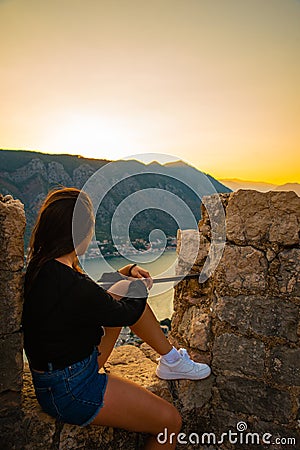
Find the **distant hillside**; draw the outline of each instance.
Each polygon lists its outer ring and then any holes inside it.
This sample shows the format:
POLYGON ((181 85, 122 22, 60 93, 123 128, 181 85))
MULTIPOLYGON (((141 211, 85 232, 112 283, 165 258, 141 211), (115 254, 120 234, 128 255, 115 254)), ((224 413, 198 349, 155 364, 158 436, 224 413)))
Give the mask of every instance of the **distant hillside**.
MULTIPOLYGON (((25 241, 27 245, 37 212, 46 194, 51 188, 61 186, 74 186, 81 189, 86 182, 97 170, 111 161, 94 159, 70 155, 55 155, 29 151, 0 150, 0 193, 12 195, 24 202, 27 222, 25 241)), ((105 197, 98 210, 96 225, 96 234, 98 240, 111 239, 110 228, 112 216, 120 202, 132 193, 149 188, 158 188, 172 193, 179 197, 188 205, 198 222, 200 218, 199 198, 187 185, 177 180, 182 177, 190 184, 197 187, 197 191, 204 195, 208 193, 208 178, 217 192, 230 192, 231 190, 209 175, 205 178, 202 172, 182 162, 175 164, 160 165, 159 163, 144 164, 135 160, 129 161, 113 161, 112 178, 117 179, 126 174, 139 173, 116 184, 105 197), (146 173, 150 168, 153 173, 146 173)), ((178 225, 170 215, 161 210, 148 208, 145 204, 146 209, 135 216, 130 227, 130 235, 132 239, 142 238, 147 240, 151 230, 159 227, 168 236, 176 236, 178 225)))
POLYGON ((300 184, 298 183, 285 183, 287 184, 280 185, 275 188, 275 190, 280 191, 292 191, 296 192, 299 197, 300 195, 300 184))
POLYGON ((263 192, 266 192, 271 190, 284 191, 294 191, 300 197, 300 183, 287 183, 282 185, 278 185, 269 183, 261 182, 257 182, 245 180, 235 179, 220 179, 220 182, 231 189, 231 190, 235 191, 239 189, 251 189, 263 192))

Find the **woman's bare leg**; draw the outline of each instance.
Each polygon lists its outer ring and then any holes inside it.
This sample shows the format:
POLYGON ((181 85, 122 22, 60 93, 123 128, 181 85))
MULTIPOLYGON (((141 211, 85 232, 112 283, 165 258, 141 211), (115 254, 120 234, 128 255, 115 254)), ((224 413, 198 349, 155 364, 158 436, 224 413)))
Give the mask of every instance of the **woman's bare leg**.
POLYGON ((165 400, 155 395, 149 391, 128 380, 121 379, 112 375, 108 375, 108 382, 104 398, 104 405, 92 423, 96 425, 111 426, 126 429, 130 431, 143 432, 148 433, 152 435, 147 442, 145 449, 149 450, 162 449, 167 450, 175 449, 176 445, 176 437, 180 430, 181 426, 181 418, 179 413, 175 407, 165 400), (167 436, 166 443, 163 442, 164 434, 161 437, 161 443, 158 442, 157 437, 158 433, 163 433, 167 430, 167 436))
POLYGON ((134 325, 130 327, 133 332, 138 336, 145 342, 149 344, 155 351, 161 355, 168 353, 172 348, 172 346, 169 342, 162 330, 159 323, 156 318, 150 306, 147 304, 145 309, 142 315, 139 319, 134 325))
MULTIPOLYGON (((134 325, 130 327, 133 332, 152 347, 158 354, 163 355, 169 352, 173 348, 164 334, 150 306, 147 304, 145 309, 141 317, 134 325)), ((116 341, 121 331, 121 327, 105 327, 105 336, 102 337, 100 345, 98 347, 100 354, 98 357, 99 368, 103 367, 114 347, 116 341)))
MULTIPOLYGON (((155 351, 161 355, 168 353, 172 349, 172 345, 169 342, 161 329, 159 324, 149 305, 146 303, 146 307, 141 317, 134 325, 130 327, 133 332, 152 347, 155 351)), ((101 343, 98 347, 99 352, 101 353, 98 358, 99 367, 102 367, 107 360, 112 351, 121 330, 121 327, 105 327, 105 336, 101 339, 101 343)), ((128 287, 128 282, 125 280, 117 283, 111 287, 108 291, 112 297, 118 300, 127 293, 128 287)))
MULTIPOLYGON (((113 349, 122 328, 123 327, 104 327, 105 334, 102 338, 100 343, 98 346, 99 355, 98 358, 98 362, 99 368, 103 367, 105 363, 110 355, 113 349)), ((119 301, 127 292, 129 284, 126 280, 122 281, 114 284, 108 291, 113 298, 119 301)))
MULTIPOLYGON (((179 413, 173 405, 134 383, 111 375, 108 375, 108 382, 104 398, 104 406, 100 411, 92 423, 96 425, 110 426, 122 428, 133 431, 148 433, 152 435, 146 443, 145 450, 154 450, 158 449, 173 450, 176 446, 176 437, 180 430, 181 426, 181 418, 179 413), (159 433, 163 433, 161 442, 156 439, 159 433), (163 443, 165 439, 165 430, 167 430, 167 438, 165 443, 163 443)), ((162 331, 159 324, 150 307, 147 304, 145 310, 140 319, 130 328, 142 339, 150 345, 160 354, 168 353, 172 347, 162 331)), ((99 367, 102 367, 108 358, 121 331, 121 327, 105 327, 105 335, 102 339, 98 348, 101 353, 98 359, 99 367)))
POLYGON ((120 327, 104 327, 105 334, 102 338, 100 343, 98 346, 99 355, 97 359, 98 359, 98 362, 99 368, 103 367, 105 363, 109 357, 113 349, 122 328, 120 327))
MULTIPOLYGON (((134 325, 130 327, 132 331, 161 355, 168 353, 172 349, 172 345, 169 342, 161 329, 160 325, 148 303, 142 315, 134 325)), ((129 284, 127 280, 123 280, 114 284, 108 291, 112 297, 118 300, 127 293, 129 284)), ((121 328, 105 328, 105 330, 120 330, 116 336, 117 331, 108 331, 107 334, 108 334, 107 338, 104 342, 108 344, 107 347, 103 345, 102 351, 104 355, 111 354, 114 343, 111 348, 110 340, 118 337, 121 328), (110 352, 108 352, 110 348, 110 352)))

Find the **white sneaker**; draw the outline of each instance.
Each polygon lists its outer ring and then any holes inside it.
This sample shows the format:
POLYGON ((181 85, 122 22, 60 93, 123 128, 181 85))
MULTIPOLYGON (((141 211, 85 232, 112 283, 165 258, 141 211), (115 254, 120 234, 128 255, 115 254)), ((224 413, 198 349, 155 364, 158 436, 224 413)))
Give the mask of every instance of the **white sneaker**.
POLYGON ((160 378, 165 380, 184 379, 196 380, 203 379, 209 376, 211 372, 210 368, 207 364, 197 363, 191 360, 186 350, 181 348, 178 351, 181 356, 179 360, 171 364, 164 361, 162 357, 158 358, 159 362, 156 371, 156 375, 160 378))

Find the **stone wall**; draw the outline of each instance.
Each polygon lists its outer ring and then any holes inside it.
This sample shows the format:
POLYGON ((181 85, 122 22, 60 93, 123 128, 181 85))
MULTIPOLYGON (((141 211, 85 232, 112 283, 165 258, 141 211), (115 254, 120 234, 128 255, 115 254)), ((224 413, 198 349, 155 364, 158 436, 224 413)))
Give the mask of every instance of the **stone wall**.
POLYGON ((4 197, 0 194, 0 424, 1 428, 0 439, 0 449, 12 448, 12 438, 21 421, 21 398, 23 363, 23 351, 22 336, 20 328, 22 308, 23 276, 22 271, 24 263, 23 238, 25 226, 25 215, 23 205, 19 200, 14 200, 9 194, 4 197))
MULTIPOLYGON (((158 379, 155 375, 156 353, 145 343, 140 348, 125 346, 115 348, 104 370, 132 380, 170 401, 178 407, 184 419, 183 432, 192 438, 190 443, 178 445, 178 448, 209 450, 222 449, 299 448, 300 440, 297 425, 300 419, 299 406, 300 382, 299 318, 300 298, 300 248, 299 244, 300 198, 291 192, 271 192, 263 194, 255 191, 239 191, 231 194, 220 194, 226 217, 226 244, 218 267, 207 281, 199 284, 197 279, 183 280, 175 289, 171 339, 175 345, 187 348, 193 359, 210 363, 213 373, 209 378, 199 381, 180 380, 167 382, 158 379), (235 444, 228 442, 228 435, 220 442, 222 433, 236 432, 238 422, 241 432, 243 427, 248 429, 231 438, 240 440, 235 444), (286 445, 274 442, 277 437, 298 439, 296 444, 286 445), (256 433, 260 440, 260 445, 249 445, 256 436, 248 437, 250 443, 246 444, 247 432, 256 433), (271 446, 262 444, 263 434, 275 444, 271 446)), ((142 447, 145 436, 106 427, 80 427, 60 424, 42 412, 35 398, 30 373, 26 364, 23 377, 24 386, 22 392, 22 342, 20 330, 22 299, 23 237, 25 222, 23 207, 20 202, 7 196, 0 199, 0 311, 1 315, 0 356, 0 446, 1 450, 64 450, 71 449, 94 450, 136 450, 142 447)), ((190 267, 192 272, 200 273, 209 253, 213 232, 207 211, 203 208, 199 230, 178 231, 178 274, 190 267), (190 260, 199 241, 201 245, 194 261, 190 260)), ((213 195, 204 201, 207 206, 215 201, 213 195)))
MULTIPOLYGON (((196 279, 184 280, 175 288, 175 311, 172 322, 172 340, 176 345, 186 347, 197 361, 205 361, 211 364, 213 375, 205 382, 208 389, 204 397, 201 388, 198 396, 194 395, 194 411, 199 420, 195 432, 214 432, 217 437, 231 429, 236 432, 238 422, 245 422, 238 425, 240 429, 247 428, 237 439, 245 438, 247 432, 259 434, 262 449, 262 434, 271 433, 272 448, 286 448, 284 438, 293 437, 298 439, 298 443, 287 448, 300 448, 299 424, 300 374, 299 320, 300 290, 300 198, 293 192, 273 192, 263 193, 241 190, 234 193, 220 195, 226 216, 226 243, 220 263, 210 278, 202 284, 196 279), (274 442, 277 437, 283 437, 282 444, 274 442)), ((199 224, 199 233, 194 230, 179 231, 178 248, 179 257, 178 274, 186 269, 199 239, 201 243, 191 271, 200 272, 208 255, 212 236, 210 220, 207 210, 202 206, 202 219, 199 224)), ((174 388, 179 398, 190 382, 176 381, 174 388)), ((194 393, 203 382, 198 382, 189 387, 194 393)), ((219 448, 231 448, 225 437, 224 442, 219 448)), ((215 202, 213 196, 206 199, 206 204, 215 202)), ((251 448, 235 444, 240 448, 251 448)))

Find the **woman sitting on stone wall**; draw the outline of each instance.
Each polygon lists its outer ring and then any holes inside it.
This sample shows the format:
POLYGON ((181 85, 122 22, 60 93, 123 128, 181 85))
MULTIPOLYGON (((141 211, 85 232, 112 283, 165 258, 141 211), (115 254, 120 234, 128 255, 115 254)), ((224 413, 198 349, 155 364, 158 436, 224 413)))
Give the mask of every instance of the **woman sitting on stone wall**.
POLYGON ((74 188, 64 188, 49 193, 42 206, 31 237, 25 281, 25 297, 23 315, 24 345, 31 371, 37 399, 44 411, 61 421, 82 426, 92 424, 116 427, 152 435, 147 442, 146 449, 166 448, 175 449, 175 443, 160 444, 155 437, 167 427, 169 433, 178 433, 181 426, 181 418, 175 407, 166 401, 132 382, 99 372, 110 355, 122 326, 129 325, 135 333, 161 355, 156 374, 163 379, 203 379, 211 373, 208 365, 193 362, 182 348, 178 352, 167 340, 147 302, 148 291, 152 286, 152 280, 148 272, 136 265, 127 265, 112 275, 115 282, 107 292, 79 269, 77 255, 84 254, 92 237, 94 226, 93 208, 90 199, 85 193, 74 188), (79 236, 74 247, 72 232, 74 205, 80 212, 79 236))

